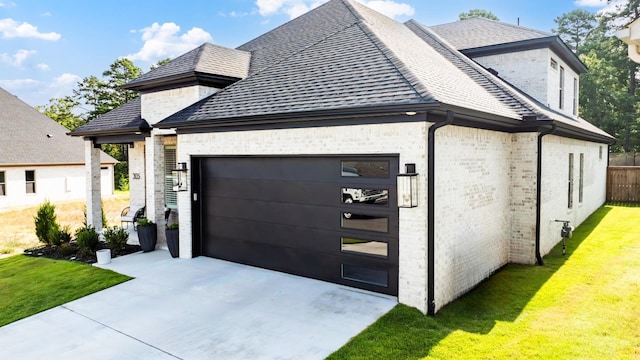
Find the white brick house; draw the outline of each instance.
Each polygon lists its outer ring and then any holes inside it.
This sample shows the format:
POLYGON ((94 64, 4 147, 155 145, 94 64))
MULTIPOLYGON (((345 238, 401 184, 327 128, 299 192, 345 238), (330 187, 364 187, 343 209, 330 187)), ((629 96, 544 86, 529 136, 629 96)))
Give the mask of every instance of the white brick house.
MULTIPOLYGON (((0 88, 0 144, 0 211, 4 211, 29 206, 38 205, 48 200, 54 203, 59 201, 84 200, 86 193, 84 150, 83 140, 66 136, 67 129, 39 112, 13 95, 0 88)), ((113 194, 114 182, 114 164, 118 161, 102 152, 97 165, 101 182, 100 194, 108 195, 113 194)))
MULTIPOLYGON (((607 147, 612 137, 552 102, 554 75, 545 68, 542 75, 530 71, 533 96, 495 74, 509 74, 514 64, 496 61, 490 71, 454 47, 454 38, 446 39, 415 21, 400 24, 352 0, 333 0, 233 50, 206 44, 125 85, 140 92, 141 98, 77 130, 73 135, 84 137, 90 150, 94 142, 130 143, 132 203, 147 205, 147 215, 164 227, 164 208, 171 208, 180 225, 180 257, 187 258, 204 255, 301 275, 398 296, 399 301, 431 314, 510 262, 535 264, 561 239, 559 218, 578 225, 604 202, 607 147), (417 182, 416 207, 399 207, 397 187, 407 164, 415 164, 417 182), (170 171, 180 163, 187 165, 186 191, 174 192, 170 171)), ((584 67, 572 54, 552 46, 545 50, 526 54, 551 67, 551 57, 560 65, 584 67)), ((517 58, 510 47, 503 59, 517 58)), ((94 211, 100 207, 94 202, 89 205, 94 211)))

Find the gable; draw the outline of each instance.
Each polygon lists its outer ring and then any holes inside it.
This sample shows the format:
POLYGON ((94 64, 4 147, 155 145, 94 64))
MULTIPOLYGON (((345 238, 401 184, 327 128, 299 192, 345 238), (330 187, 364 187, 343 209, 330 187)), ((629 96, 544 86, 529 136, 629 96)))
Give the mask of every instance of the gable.
MULTIPOLYGON (((0 164, 4 165, 71 164, 84 164, 84 140, 77 138, 73 138, 67 135, 68 130, 62 126, 5 90, 0 88, 0 143, 0 164)), ((102 153, 102 163, 116 163, 117 161, 106 154, 102 153)))

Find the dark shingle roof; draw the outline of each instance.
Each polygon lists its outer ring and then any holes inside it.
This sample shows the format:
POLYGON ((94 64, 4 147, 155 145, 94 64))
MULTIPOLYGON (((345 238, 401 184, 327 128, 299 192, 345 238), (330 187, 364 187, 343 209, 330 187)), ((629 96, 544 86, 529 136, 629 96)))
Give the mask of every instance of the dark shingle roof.
POLYGON ((552 37, 553 34, 541 31, 513 25, 484 18, 473 18, 430 27, 432 30, 445 39, 458 50, 462 50, 508 43, 552 37))
POLYGON ((452 63, 503 103, 521 116, 534 116, 536 120, 554 120, 599 135, 604 138, 613 139, 610 135, 581 118, 573 118, 552 110, 532 97, 487 70, 455 49, 447 42, 430 29, 410 19, 406 25, 452 63))
POLYGON ((447 41, 455 48, 470 57, 498 54, 540 48, 550 48, 575 71, 579 74, 587 72, 587 68, 570 48, 556 35, 545 32, 483 18, 474 18, 430 27, 434 32, 447 41))
POLYGON ((340 0, 329 2, 241 47, 243 49, 253 49, 251 72, 249 77, 171 116, 160 123, 161 128, 177 123, 223 120, 239 117, 264 116, 276 114, 410 104, 437 104, 441 102, 462 106, 477 108, 477 110, 514 118, 519 117, 479 86, 402 24, 386 17, 354 1, 340 0))
MULTIPOLYGON (((66 135, 68 130, 62 126, 0 87, 0 138, 0 165, 41 165, 64 164, 84 164, 84 141, 79 138, 73 138, 66 135)), ((117 161, 103 152, 100 159, 104 163, 116 163, 117 161)))
POLYGON ((168 83, 180 83, 197 80, 212 81, 216 78, 221 79, 228 79, 232 82, 247 76, 249 68, 250 53, 245 51, 227 48, 208 43, 206 43, 174 59, 168 63, 156 68, 129 82, 124 87, 128 89, 140 90, 144 90, 152 87, 160 81, 165 85, 168 83))
POLYGON ((74 136, 90 136, 95 134, 104 135, 105 133, 116 134, 131 134, 137 132, 150 131, 150 126, 145 120, 141 118, 141 101, 139 97, 113 110, 94 119, 70 133, 74 136))

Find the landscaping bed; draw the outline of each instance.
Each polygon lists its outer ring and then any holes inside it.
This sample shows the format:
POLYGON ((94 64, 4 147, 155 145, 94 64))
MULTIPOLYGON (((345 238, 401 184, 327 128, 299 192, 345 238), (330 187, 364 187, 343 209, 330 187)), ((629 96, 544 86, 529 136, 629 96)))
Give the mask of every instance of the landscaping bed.
MULTIPOLYGON (((26 256, 40 257, 44 257, 52 259, 56 259, 74 261, 85 263, 93 263, 97 262, 96 252, 91 252, 81 251, 75 241, 71 241, 67 246, 43 245, 23 250, 26 256)), ((112 251, 111 257, 123 256, 141 251, 141 247, 138 245, 133 245, 127 244, 123 250, 116 252, 112 251)), ((96 250, 104 249, 108 249, 106 243, 101 241, 96 250)))

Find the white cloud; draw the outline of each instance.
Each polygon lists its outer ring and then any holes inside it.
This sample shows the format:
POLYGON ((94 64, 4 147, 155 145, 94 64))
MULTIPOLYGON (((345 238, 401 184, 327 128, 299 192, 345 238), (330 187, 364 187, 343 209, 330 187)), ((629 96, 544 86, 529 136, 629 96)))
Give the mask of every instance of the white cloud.
POLYGON ((53 82, 49 85, 52 89, 67 88, 73 88, 76 84, 82 80, 82 78, 76 74, 64 73, 57 77, 53 78, 53 82))
MULTIPOLYGON (((292 19, 299 16, 320 5, 328 1, 326 0, 256 0, 256 4, 260 15, 265 16, 275 15, 281 13, 287 14, 292 19)), ((411 16, 414 14, 414 8, 408 4, 389 0, 374 0, 370 1, 362 0, 356 0, 383 14, 393 18, 404 15, 411 16)))
POLYGON ((49 71, 50 69, 49 65, 42 63, 38 64, 37 63, 36 68, 37 68, 42 71, 49 71))
POLYGON ((51 12, 44 12, 46 13, 42 13, 41 16, 48 17, 52 16, 51 12))
POLYGON ((12 80, 0 80, 0 86, 8 90, 6 91, 13 90, 18 90, 31 89, 39 87, 40 83, 39 81, 31 79, 16 79, 12 80))
POLYGON ((168 57, 172 58, 182 54, 200 45, 205 42, 212 42, 212 36, 201 28, 195 27, 183 34, 179 36, 180 28, 176 23, 163 23, 162 25, 154 23, 150 26, 141 30, 144 43, 143 47, 136 53, 125 56, 132 60, 140 60, 150 62, 154 62, 168 57))
POLYGON ((39 32, 37 27, 25 22, 20 23, 10 18, 3 19, 0 19, 0 32, 3 38, 35 38, 52 41, 56 41, 61 38, 60 34, 54 32, 44 33, 39 32))
POLYGON ((30 50, 20 49, 13 55, 9 55, 5 53, 0 54, 0 59, 1 61, 16 67, 22 67, 24 61, 28 59, 31 56, 38 52, 34 50, 30 50))
POLYGON ((573 5, 580 7, 605 7, 607 4, 607 0, 575 0, 573 5))

